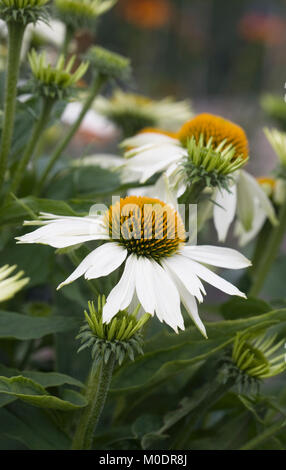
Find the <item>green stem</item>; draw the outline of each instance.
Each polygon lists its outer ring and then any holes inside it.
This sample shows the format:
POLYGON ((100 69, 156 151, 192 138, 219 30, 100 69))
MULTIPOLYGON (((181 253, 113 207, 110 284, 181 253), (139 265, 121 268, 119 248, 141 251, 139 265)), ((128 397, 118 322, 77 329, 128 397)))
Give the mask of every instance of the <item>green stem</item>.
POLYGON ((89 378, 87 386, 86 395, 88 402, 87 407, 83 409, 74 437, 72 445, 72 450, 87 450, 91 449, 94 435, 94 432, 99 420, 104 407, 108 391, 110 386, 115 360, 114 354, 112 354, 107 363, 105 363, 103 357, 96 373, 92 371, 89 378))
POLYGON ((259 265, 259 268, 255 274, 254 281, 252 286, 249 292, 249 296, 256 297, 259 293, 265 281, 273 263, 278 255, 279 251, 286 229, 286 200, 280 210, 279 217, 279 224, 273 228, 268 241, 265 245, 265 252, 264 256, 259 265))
POLYGON ((4 103, 4 118, 1 142, 0 159, 0 192, 2 191, 7 167, 8 157, 10 152, 14 125, 16 101, 17 85, 19 74, 21 48, 25 27, 25 26, 15 22, 8 22, 8 56, 4 103))
POLYGON ((66 25, 64 41, 62 45, 61 52, 61 54, 67 55, 69 51, 69 47, 70 43, 73 38, 75 32, 73 27, 68 25, 66 25))
POLYGON ((254 449, 259 445, 260 445, 268 439, 274 436, 286 426, 286 422, 285 418, 283 418, 267 428, 264 432, 261 433, 256 437, 240 448, 239 450, 249 450, 254 449))
POLYGON ((49 120, 52 108, 54 104, 54 100, 50 98, 46 97, 43 99, 42 110, 40 115, 37 121, 34 126, 30 140, 19 163, 16 168, 10 188, 9 192, 16 194, 18 190, 26 169, 33 156, 34 153, 40 138, 49 120))
POLYGON ((189 221, 190 216, 189 205, 192 204, 196 204, 198 203, 203 190, 205 189, 205 183, 202 181, 198 181, 188 186, 188 187, 185 192, 180 198, 179 200, 179 204, 185 204, 185 222, 186 232, 188 232, 190 228, 190 219, 189 221))
POLYGON ((100 75, 94 82, 89 95, 86 100, 84 104, 80 114, 75 122, 65 137, 55 150, 54 154, 52 155, 50 160, 40 180, 37 188, 37 192, 40 192, 46 181, 51 171, 65 149, 68 145, 75 134, 79 128, 87 112, 91 106, 94 100, 105 80, 105 78, 100 75))
POLYGON ((210 391, 206 394, 193 410, 188 415, 184 425, 181 429, 181 431, 172 445, 172 449, 176 450, 180 450, 188 447, 190 443, 192 432, 193 434, 194 430, 199 424, 210 408, 215 404, 232 388, 235 383, 235 378, 230 378, 224 383, 217 383, 214 387, 210 387, 210 391))

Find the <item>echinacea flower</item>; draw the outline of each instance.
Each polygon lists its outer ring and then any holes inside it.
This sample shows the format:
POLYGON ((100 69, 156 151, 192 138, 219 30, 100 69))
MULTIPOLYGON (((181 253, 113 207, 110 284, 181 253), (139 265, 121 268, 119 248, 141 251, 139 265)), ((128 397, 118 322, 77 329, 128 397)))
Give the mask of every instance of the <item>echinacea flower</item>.
POLYGON ((180 125, 188 119, 192 118, 192 112, 188 101, 175 102, 172 98, 167 98, 160 100, 153 100, 144 96, 131 93, 127 93, 117 89, 110 98, 98 97, 94 104, 94 108, 113 122, 121 129, 124 136, 128 137, 133 135, 145 128, 152 127, 158 127, 170 130, 177 130, 180 125))
POLYGON ((224 242, 231 223, 236 215, 247 231, 251 229, 255 212, 256 201, 274 225, 276 221, 275 212, 271 203, 255 178, 242 169, 248 159, 248 143, 246 135, 241 127, 220 117, 209 114, 201 114, 183 125, 176 137, 170 136, 163 132, 142 132, 122 142, 122 146, 127 149, 125 156, 127 160, 126 167, 130 170, 136 172, 141 183, 145 182, 156 173, 165 172, 169 182, 169 188, 179 197, 194 184, 199 184, 201 192, 206 188, 213 189, 212 199, 214 201, 213 216, 219 240, 224 242))
POLYGON ((10 276, 17 267, 16 265, 13 266, 5 265, 0 268, 0 302, 3 302, 11 298, 19 291, 29 282, 29 278, 23 278, 24 272, 20 271, 12 276, 10 276))
POLYGON ((94 250, 84 259, 70 276, 59 285, 58 289, 74 281, 83 275, 87 279, 94 279, 108 275, 124 264, 124 270, 120 280, 110 293, 103 308, 103 322, 109 323, 118 312, 127 308, 131 303, 140 304, 145 312, 156 315, 161 322, 165 322, 177 332, 179 328, 184 330, 184 322, 179 303, 183 303, 187 311, 202 334, 206 336, 206 330, 199 316, 196 299, 202 303, 205 290, 201 280, 205 281, 230 295, 246 296, 241 291, 205 266, 204 264, 231 269, 243 269, 251 264, 243 255, 232 249, 208 246, 187 246, 185 228, 180 216, 172 207, 157 199, 131 196, 120 200, 109 207, 103 214, 85 217, 64 217, 51 214, 41 214, 41 221, 27 222, 26 225, 42 225, 34 231, 18 238, 19 243, 42 243, 58 248, 73 246, 90 240, 102 240, 106 242, 94 250))

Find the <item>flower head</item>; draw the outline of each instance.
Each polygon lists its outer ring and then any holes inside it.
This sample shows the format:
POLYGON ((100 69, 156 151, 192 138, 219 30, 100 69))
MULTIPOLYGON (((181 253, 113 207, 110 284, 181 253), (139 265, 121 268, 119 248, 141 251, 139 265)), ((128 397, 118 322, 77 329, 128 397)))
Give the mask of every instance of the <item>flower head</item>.
POLYGON ((187 119, 191 117, 192 113, 189 105, 186 101, 176 102, 169 98, 157 101, 151 99, 144 96, 131 93, 127 93, 117 89, 109 99, 101 97, 96 100, 95 105, 96 109, 115 123, 122 131, 124 136, 128 137, 133 135, 145 128, 156 127, 160 127, 171 130, 175 130, 187 119))
POLYGON ((16 22, 20 24, 26 25, 29 23, 35 23, 38 19, 46 17, 46 11, 44 8, 49 0, 0 0, 0 18, 3 18, 7 23, 12 22, 16 22))
POLYGON ((261 380, 275 376, 286 370, 285 353, 281 351, 285 341, 282 340, 276 343, 277 335, 268 335, 259 333, 238 333, 233 344, 232 355, 231 361, 235 369, 234 373, 238 375, 239 379, 242 383, 248 382, 252 380, 261 380), (280 350, 281 354, 276 353, 280 350))
POLYGON ((85 311, 85 317, 86 321, 84 326, 82 327, 78 336, 82 344, 78 352, 88 348, 92 348, 92 356, 95 366, 101 358, 106 362, 114 352, 116 360, 121 364, 126 356, 133 360, 136 353, 143 353, 142 348, 143 339, 140 332, 142 328, 150 318, 150 314, 146 314, 137 320, 137 315, 140 308, 140 304, 131 314, 126 310, 118 312, 117 314, 109 324, 103 323, 102 314, 106 301, 104 296, 98 296, 97 310, 93 302, 88 302, 89 312, 85 311))
MULTIPOLYGON (((208 246, 186 246, 184 226, 179 214, 171 207, 156 199, 131 197, 116 202, 102 214, 85 217, 63 217, 50 214, 41 214, 41 227, 30 233, 18 238, 20 243, 42 243, 58 248, 68 247, 91 240, 105 240, 106 243, 98 247, 85 258, 76 269, 59 287, 69 284, 84 275, 86 279, 95 279, 109 274, 124 264, 123 274, 119 282, 111 291, 103 308, 103 322, 109 323, 118 312, 124 310, 132 303, 140 303, 144 311, 152 315, 156 314, 160 321, 164 321, 176 331, 185 328, 180 305, 181 301, 201 332, 206 335, 205 328, 199 316, 196 299, 202 303, 205 292, 201 279, 231 295, 245 296, 242 292, 209 269, 203 264, 232 269, 239 269, 249 266, 250 262, 237 251, 225 248, 208 246)), ((28 225, 35 223, 30 221, 28 225)))
POLYGON ((76 29, 83 28, 92 28, 95 24, 99 16, 100 16, 112 8, 117 2, 117 0, 55 0, 54 3, 58 14, 62 21, 76 29))
MULTIPOLYGON (((251 230, 257 203, 274 225, 277 221, 274 208, 256 179, 242 169, 248 159, 248 148, 247 139, 243 130, 238 126, 220 117, 203 114, 184 124, 176 137, 152 131, 143 132, 123 141, 122 146, 126 149, 125 156, 127 160, 126 169, 132 173, 136 174, 141 183, 146 182, 150 177, 159 172, 165 172, 161 179, 163 184, 158 183, 155 189, 159 188, 162 195, 162 186, 166 187, 166 194, 174 193, 172 197, 167 199, 170 201, 188 194, 188 189, 192 189, 193 183, 200 183, 203 192, 204 188, 209 192, 213 192, 212 198, 215 202, 213 209, 214 221, 220 241, 225 241, 230 225, 236 214, 247 232, 251 230)), ((151 194, 153 188, 146 194, 151 194)), ((154 197, 158 195, 153 192, 154 197)))
POLYGON ((204 113, 197 116, 184 124, 178 133, 178 138, 182 143, 183 145, 187 145, 188 140, 193 137, 198 143, 202 134, 206 143, 212 138, 212 144, 214 148, 223 144, 223 148, 231 144, 235 149, 235 153, 234 157, 247 159, 249 151, 248 148, 248 141, 244 130, 239 126, 221 117, 206 113, 204 113))
POLYGON ((53 98, 64 98, 72 86, 73 87, 87 71, 89 65, 87 62, 83 63, 73 72, 72 71, 76 58, 74 55, 65 66, 65 60, 63 55, 60 56, 55 66, 48 64, 45 52, 39 54, 34 49, 29 55, 29 61, 36 87, 41 95, 53 98))
POLYGON ((24 272, 20 271, 16 274, 10 277, 9 278, 10 274, 18 267, 16 265, 12 266, 6 265, 0 268, 0 302, 6 301, 11 298, 19 291, 29 282, 29 278, 23 278, 24 272))
POLYGON ((87 55, 87 59, 91 64, 94 68, 97 73, 107 78, 111 79, 127 81, 130 79, 131 73, 131 69, 130 60, 116 53, 107 50, 99 46, 94 46, 89 49, 87 55))

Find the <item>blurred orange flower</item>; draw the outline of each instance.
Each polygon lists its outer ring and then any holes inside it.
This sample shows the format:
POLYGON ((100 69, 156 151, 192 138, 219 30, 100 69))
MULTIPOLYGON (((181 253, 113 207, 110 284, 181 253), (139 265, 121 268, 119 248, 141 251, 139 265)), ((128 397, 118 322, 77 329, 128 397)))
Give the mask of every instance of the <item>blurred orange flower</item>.
POLYGON ((121 15, 123 16, 125 20, 134 25, 141 28, 146 29, 159 29, 165 26, 170 21, 172 13, 172 8, 171 4, 169 0, 122 0, 119 5, 121 15))
POLYGON ((261 13, 249 13, 242 17, 238 25, 238 31, 241 37, 248 41, 255 42, 260 42, 272 45, 282 44, 285 40, 286 21, 278 16, 261 13))

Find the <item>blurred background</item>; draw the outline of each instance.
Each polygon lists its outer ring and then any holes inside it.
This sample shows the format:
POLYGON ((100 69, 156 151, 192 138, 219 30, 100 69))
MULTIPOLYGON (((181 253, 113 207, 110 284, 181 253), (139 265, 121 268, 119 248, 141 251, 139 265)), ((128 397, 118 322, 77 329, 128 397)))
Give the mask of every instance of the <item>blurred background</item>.
POLYGON ((116 6, 103 18, 95 41, 132 58, 135 78, 133 90, 155 98, 161 98, 171 95, 178 99, 191 99, 195 112, 210 112, 219 114, 236 122, 245 128, 250 140, 251 152, 249 170, 258 176, 268 174, 275 164, 276 159, 262 131, 263 126, 273 124, 278 125, 279 111, 286 114, 286 106, 284 100, 285 89, 286 41, 286 0, 154 0, 120 0, 116 6), (270 103, 268 94, 275 95, 279 103, 270 103), (267 111, 260 106, 262 98, 266 103, 267 111))

